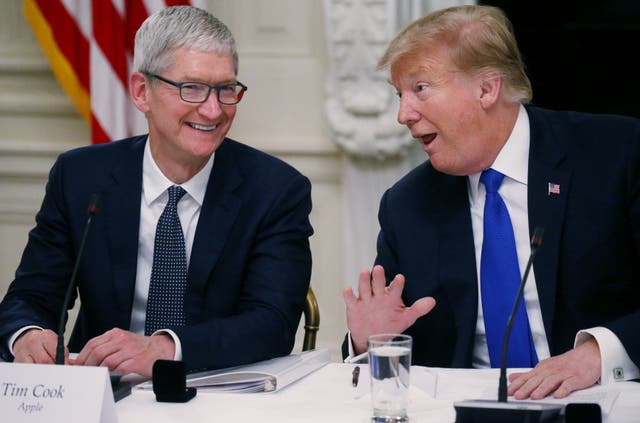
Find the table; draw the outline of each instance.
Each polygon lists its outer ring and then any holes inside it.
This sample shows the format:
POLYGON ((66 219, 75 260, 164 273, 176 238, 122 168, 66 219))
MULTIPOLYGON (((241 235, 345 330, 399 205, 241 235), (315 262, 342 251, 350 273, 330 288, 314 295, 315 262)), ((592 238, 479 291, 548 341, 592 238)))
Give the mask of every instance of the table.
MULTIPOLYGON (((253 394, 228 394, 199 391, 194 399, 184 404, 157 403, 153 392, 134 389, 132 395, 116 403, 116 411, 120 423, 211 422, 323 422, 369 422, 371 409, 368 365, 361 365, 360 381, 356 389, 351 385, 353 364, 331 363, 307 377, 277 392, 253 394)), ((494 369, 440 369, 412 366, 409 414, 412 423, 421 422, 455 422, 455 413, 452 404, 457 400, 492 396, 497 391, 498 371, 494 369)), ((603 414, 603 421, 607 423, 639 422, 640 406, 640 384, 635 382, 620 382, 608 388, 595 387, 580 393, 583 399, 596 398, 615 399, 608 414, 603 414)))

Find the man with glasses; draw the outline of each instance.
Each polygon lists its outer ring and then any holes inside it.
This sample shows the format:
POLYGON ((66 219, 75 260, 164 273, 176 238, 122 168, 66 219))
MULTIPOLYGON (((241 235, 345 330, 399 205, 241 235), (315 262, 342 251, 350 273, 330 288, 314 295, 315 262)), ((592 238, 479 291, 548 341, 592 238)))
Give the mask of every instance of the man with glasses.
POLYGON ((86 208, 93 194, 100 197, 99 212, 94 216, 76 276, 81 306, 68 349, 79 354, 67 364, 108 366, 110 370, 150 376, 155 359, 183 359, 188 370, 227 367, 288 354, 292 349, 310 278, 311 262, 308 237, 313 233, 308 218, 311 208, 309 180, 284 162, 225 137, 247 87, 237 80, 238 59, 232 34, 224 24, 201 9, 183 6, 167 8, 147 18, 136 34, 133 72, 128 83, 134 105, 145 114, 150 133, 98 146, 84 147, 61 155, 52 169, 45 197, 13 282, 0 306, 0 351, 3 359, 21 362, 53 363, 57 338, 56 332, 65 294, 87 219, 86 208))

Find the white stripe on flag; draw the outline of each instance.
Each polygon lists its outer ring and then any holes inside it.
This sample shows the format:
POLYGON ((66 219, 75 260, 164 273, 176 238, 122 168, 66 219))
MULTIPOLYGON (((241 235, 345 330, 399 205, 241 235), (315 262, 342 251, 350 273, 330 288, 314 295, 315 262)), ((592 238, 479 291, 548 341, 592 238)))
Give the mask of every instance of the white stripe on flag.
MULTIPOLYGON (((124 0, 111 0, 111 1, 114 6, 114 7, 118 12, 121 17, 124 18, 126 17, 126 12, 125 7, 124 0)), ((103 1, 105 0, 100 0, 103 1)))
POLYGON ((143 3, 146 9, 148 15, 152 14, 166 7, 166 4, 164 0, 143 0, 143 3))
POLYGON ((93 38, 92 25, 92 1, 82 0, 62 0, 59 2, 63 4, 70 16, 74 17, 75 21, 83 34, 86 40, 89 40, 93 38))
POLYGON ((128 136, 127 129, 127 103, 131 101, 125 88, 112 70, 110 65, 101 51, 93 41, 91 47, 91 58, 90 62, 91 76, 91 105, 94 116, 110 140, 120 139, 128 136))

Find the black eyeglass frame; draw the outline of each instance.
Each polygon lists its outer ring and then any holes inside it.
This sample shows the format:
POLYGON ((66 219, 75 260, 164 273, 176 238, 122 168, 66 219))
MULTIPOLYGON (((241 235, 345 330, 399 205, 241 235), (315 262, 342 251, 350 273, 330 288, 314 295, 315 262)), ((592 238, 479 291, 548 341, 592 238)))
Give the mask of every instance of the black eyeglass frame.
POLYGON ((216 99, 220 104, 229 105, 234 105, 239 103, 247 90, 249 88, 238 80, 234 83, 215 86, 206 84, 207 83, 193 81, 177 82, 168 79, 156 74, 144 73, 149 77, 154 78, 173 86, 179 89, 179 94, 181 99, 186 102, 194 104, 198 104, 206 102, 209 98, 212 90, 216 91, 216 99), (182 87, 189 84, 196 84, 208 87, 208 91, 205 97, 202 101, 192 101, 184 98, 182 92, 182 87), (238 86, 242 89, 237 94, 237 101, 233 103, 226 102, 221 100, 220 95, 221 90, 228 88, 230 86, 238 86))

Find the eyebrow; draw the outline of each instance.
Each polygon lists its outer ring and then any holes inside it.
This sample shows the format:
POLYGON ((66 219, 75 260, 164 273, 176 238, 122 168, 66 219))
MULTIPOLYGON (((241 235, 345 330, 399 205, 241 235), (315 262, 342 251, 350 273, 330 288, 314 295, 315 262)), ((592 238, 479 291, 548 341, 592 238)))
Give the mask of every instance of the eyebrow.
POLYGON ((197 77, 187 76, 178 80, 181 82, 196 82, 214 86, 226 85, 230 84, 237 83, 237 79, 235 76, 231 78, 220 81, 222 82, 217 82, 213 84, 211 84, 203 79, 197 77))

